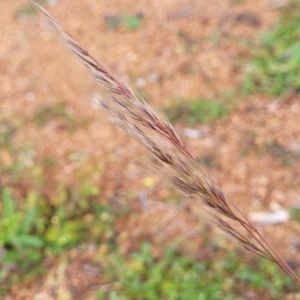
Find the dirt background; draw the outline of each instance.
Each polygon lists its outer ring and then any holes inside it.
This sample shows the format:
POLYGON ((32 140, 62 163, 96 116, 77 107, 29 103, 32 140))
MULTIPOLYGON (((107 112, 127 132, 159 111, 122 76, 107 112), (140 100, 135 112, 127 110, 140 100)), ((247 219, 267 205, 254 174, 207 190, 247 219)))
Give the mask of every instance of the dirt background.
MULTIPOLYGON (((278 20, 278 12, 271 1, 244 1, 240 3, 226 0, 196 1, 181 0, 137 1, 98 1, 94 0, 80 1, 60 0, 53 6, 46 7, 75 39, 95 57, 132 86, 143 91, 156 107, 171 106, 174 99, 187 99, 204 98, 215 98, 239 86, 243 67, 237 61, 239 57, 248 57, 247 49, 242 42, 255 37, 267 30, 278 20), (142 27, 134 31, 121 27, 116 30, 109 30, 104 16, 143 13, 142 27)), ((109 123, 104 113, 93 108, 91 99, 96 90, 85 71, 76 60, 39 25, 40 17, 16 17, 15 12, 29 2, 22 0, 1 0, 0 5, 0 62, 1 94, 0 109, 2 116, 13 116, 31 117, 39 105, 66 102, 70 113, 79 123, 87 119, 89 124, 76 128, 76 134, 71 135, 54 121, 39 130, 29 122, 19 133, 17 139, 20 145, 29 140, 34 144, 37 161, 44 157, 55 157, 59 162, 52 174, 45 174, 51 195, 51 183, 58 180, 73 181, 72 175, 78 166, 66 159, 72 152, 84 152, 104 170, 99 182, 101 186, 101 199, 108 202, 120 197, 124 193, 132 191, 139 195, 148 192, 147 209, 141 209, 143 196, 133 200, 140 213, 121 222, 119 226, 130 230, 133 238, 155 231, 170 239, 177 234, 195 238, 192 230, 199 225, 181 207, 171 208, 163 202, 172 192, 161 184, 159 180, 138 164, 136 159, 142 160, 145 155, 144 149, 118 129, 109 123)), ((257 96, 236 98, 232 96, 235 107, 226 120, 220 120, 211 125, 197 125, 193 127, 201 132, 201 138, 193 139, 184 135, 184 123, 175 126, 193 155, 213 157, 215 166, 209 170, 224 192, 248 215, 252 212, 263 211, 269 212, 278 209, 287 209, 299 203, 300 183, 300 161, 295 161, 292 167, 286 166, 276 155, 276 150, 261 153, 269 139, 275 140, 280 149, 292 150, 300 148, 299 99, 293 96, 287 101, 257 96)), ((62 267, 61 263, 53 264, 38 284, 16 287, 8 299, 52 299, 49 291, 50 281, 57 280, 58 265, 74 275, 71 280, 73 288, 78 290, 79 299, 93 299, 95 287, 102 283, 92 270, 84 271, 94 251, 92 246, 85 254, 75 250, 69 255, 73 263, 62 267)), ((274 246, 287 260, 300 261, 300 226, 292 221, 284 224, 260 227, 274 246)), ((130 246, 124 243, 124 252, 130 246)))

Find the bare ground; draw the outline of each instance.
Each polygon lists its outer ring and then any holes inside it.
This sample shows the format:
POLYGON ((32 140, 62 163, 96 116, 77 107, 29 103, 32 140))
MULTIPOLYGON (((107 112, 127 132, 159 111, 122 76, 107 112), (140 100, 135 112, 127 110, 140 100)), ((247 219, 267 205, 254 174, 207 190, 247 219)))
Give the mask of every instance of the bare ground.
MULTIPOLYGON (((277 11, 270 9, 270 1, 246 1, 240 4, 229 1, 189 1, 185 0, 135 1, 102 1, 101 6, 96 0, 80 1, 60 0, 50 11, 61 23, 91 54, 137 89, 141 81, 143 91, 155 106, 171 106, 173 99, 214 98, 239 86, 242 70, 236 59, 248 53, 242 42, 253 38, 270 28, 278 18, 277 11), (139 12, 143 14, 142 26, 134 32, 122 27, 114 31, 107 28, 105 15, 132 14, 139 12), (149 80, 151 74, 155 74, 157 80, 149 80)), ((77 128, 76 133, 72 135, 55 121, 42 128, 37 128, 29 122, 18 133, 17 142, 21 145, 30 140, 37 154, 36 159, 40 160, 44 157, 55 157, 59 162, 52 174, 46 174, 51 194, 51 182, 62 180, 73 181, 72 175, 78 166, 66 159, 70 153, 78 151, 87 153, 104 171, 99 183, 101 187, 101 201, 110 201, 115 196, 128 191, 140 192, 148 189, 147 179, 152 178, 151 189, 152 193, 148 208, 119 222, 120 229, 131 231, 131 239, 151 234, 160 235, 159 242, 180 235, 194 240, 193 231, 199 225, 184 209, 171 207, 160 202, 170 194, 170 190, 162 186, 158 180, 136 163, 136 158, 143 159, 145 150, 108 122, 104 114, 92 108, 91 96, 96 90, 75 59, 50 37, 49 31, 39 28, 36 17, 16 18, 15 11, 28 3, 20 0, 2 0, 0 4, 1 18, 0 52, 1 96, 0 109, 2 116, 31 117, 41 104, 52 104, 64 101, 73 117, 80 122, 88 119, 87 125, 77 128)), ((218 121, 211 125, 196 125, 203 133, 200 139, 183 138, 194 156, 214 156, 216 166, 209 171, 228 196, 247 214, 257 211, 269 211, 279 208, 287 209, 299 202, 300 182, 299 175, 300 161, 295 161, 292 168, 283 164, 275 149, 296 149, 300 144, 300 129, 297 125, 300 110, 299 99, 292 97, 286 101, 254 96, 237 99, 236 106, 227 119, 218 121), (267 141, 276 141, 278 148, 271 150, 267 147, 267 141)), ((99 266, 94 266, 93 257, 100 251, 89 245, 87 251, 74 250, 57 260, 49 262, 49 271, 37 281, 14 287, 7 299, 94 299, 94 290, 102 285, 99 266)), ((275 248, 287 258, 299 262, 300 228, 298 224, 288 222, 283 224, 261 228, 275 248)), ((126 252, 130 247, 130 239, 119 242, 126 252)), ((182 125, 176 125, 178 131, 182 134, 182 125)), ((140 207, 140 200, 136 198, 135 206, 140 207)))

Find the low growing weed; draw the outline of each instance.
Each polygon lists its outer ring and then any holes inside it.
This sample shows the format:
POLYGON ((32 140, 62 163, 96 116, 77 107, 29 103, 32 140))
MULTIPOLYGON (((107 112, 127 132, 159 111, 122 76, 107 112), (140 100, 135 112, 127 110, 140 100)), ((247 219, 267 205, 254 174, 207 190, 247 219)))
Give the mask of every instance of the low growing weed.
MULTIPOLYGON (((92 163, 87 156, 80 153, 70 153, 70 163, 76 163, 82 165, 73 174, 73 183, 63 182, 59 183, 54 180, 51 184, 51 194, 47 185, 47 180, 44 176, 55 164, 55 159, 50 157, 39 161, 35 156, 34 145, 17 145, 15 141, 15 134, 25 126, 20 119, 16 121, 12 116, 9 120, 0 120, 0 233, 0 253, 1 257, 0 268, 0 293, 5 294, 13 283, 17 284, 18 280, 23 280, 25 276, 37 274, 43 269, 43 259, 57 255, 84 242, 103 243, 110 245, 112 242, 114 218, 110 207, 99 202, 100 191, 97 184, 101 175, 101 167, 92 163), (76 185, 76 180, 81 183, 76 185)), ((39 115, 40 121, 48 120, 48 113, 39 115)), ((65 119, 65 114, 57 114, 55 118, 65 119)), ((32 124, 36 124, 36 114, 31 120, 32 124)))
POLYGON ((135 299, 152 300, 158 299, 187 300, 193 299, 206 300, 217 300, 221 299, 230 300, 235 300, 238 295, 242 299, 247 292, 254 291, 257 297, 261 297, 265 299, 281 299, 288 292, 292 292, 294 287, 291 280, 279 272, 277 267, 269 262, 264 262, 256 260, 251 266, 246 266, 240 263, 239 256, 236 252, 227 254, 223 259, 220 256, 216 259, 197 260, 181 253, 174 246, 170 246, 159 259, 153 257, 150 244, 144 242, 139 251, 133 254, 128 258, 117 256, 113 256, 111 260, 107 263, 105 272, 107 280, 115 283, 113 290, 109 292, 101 291, 98 292, 98 299, 121 300, 131 300, 135 299))
POLYGON ((141 13, 137 13, 135 14, 126 16, 120 15, 106 15, 104 18, 108 28, 112 30, 115 30, 122 26, 129 30, 135 30, 139 28, 140 28, 142 19, 143 19, 143 15, 141 13))
POLYGON ((202 100, 200 99, 196 99, 191 101, 183 101, 185 100, 178 101, 178 104, 172 105, 172 107, 166 109, 166 113, 168 118, 172 123, 178 120, 185 122, 191 125, 194 125, 198 123, 203 123, 208 124, 225 117, 229 113, 229 109, 223 104, 213 99, 202 100))
POLYGON ((295 2, 294 4, 290 5, 285 9, 277 26, 269 32, 262 36, 259 45, 253 49, 254 56, 250 64, 248 64, 247 71, 244 75, 243 84, 243 88, 246 93, 250 93, 259 92, 276 96, 292 92, 299 92, 300 88, 300 80, 299 76, 300 68, 300 8, 299 4, 295 2))
POLYGON ((95 201, 89 196, 77 190, 73 191, 74 194, 72 198, 70 193, 61 192, 51 199, 46 198, 33 192, 28 194, 22 201, 13 196, 7 188, 3 189, 0 204, 0 247, 4 252, 4 256, 1 263, 2 272, 1 273, 0 282, 5 283, 8 289, 12 279, 11 277, 6 278, 12 265, 17 269, 20 276, 24 275, 29 272, 34 273, 40 269, 43 259, 59 254, 66 250, 86 242, 111 244, 111 238, 113 235, 113 226, 114 220, 110 208, 95 201), (76 199, 77 195, 81 195, 80 200, 76 199))

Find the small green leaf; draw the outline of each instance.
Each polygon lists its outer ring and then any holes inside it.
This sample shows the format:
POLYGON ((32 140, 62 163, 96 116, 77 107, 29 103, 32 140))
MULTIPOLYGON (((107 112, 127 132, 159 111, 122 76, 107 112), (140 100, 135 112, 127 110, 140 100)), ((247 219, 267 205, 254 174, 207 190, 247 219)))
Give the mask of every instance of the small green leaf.
POLYGON ((22 233, 29 233, 30 230, 36 217, 36 209, 34 208, 32 208, 27 211, 25 216, 23 220, 21 228, 20 228, 22 233))
POLYGON ((4 207, 4 213, 6 218, 8 218, 9 222, 13 222, 15 220, 16 216, 16 214, 13 200, 12 200, 9 189, 5 188, 2 192, 2 196, 4 207))
POLYGON ((19 17, 30 16, 36 14, 37 12, 35 8, 31 6, 27 6, 16 10, 15 15, 17 16, 15 17, 19 17))
POLYGON ((140 14, 135 14, 137 15, 130 16, 124 19, 124 25, 129 29, 134 30, 139 28, 141 24, 142 15, 140 14))
POLYGON ((119 26, 122 21, 122 17, 119 16, 107 15, 105 16, 104 17, 104 18, 106 22, 108 28, 112 30, 116 30, 119 26))
POLYGON ((6 253, 5 254, 4 259, 3 257, 3 262, 15 262, 17 261, 19 257, 18 253, 14 250, 12 250, 6 253))
POLYGON ((21 235, 17 237, 20 245, 21 244, 23 246, 30 246, 38 248, 43 246, 44 244, 43 240, 36 236, 30 235, 21 235))

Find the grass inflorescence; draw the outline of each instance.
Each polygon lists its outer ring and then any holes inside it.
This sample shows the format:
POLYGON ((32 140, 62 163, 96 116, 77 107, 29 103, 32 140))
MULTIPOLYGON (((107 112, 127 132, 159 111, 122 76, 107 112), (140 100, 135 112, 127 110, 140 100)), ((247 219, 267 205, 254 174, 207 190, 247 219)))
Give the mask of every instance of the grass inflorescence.
POLYGON ((142 102, 126 84, 113 75, 101 64, 97 61, 72 38, 48 12, 36 3, 38 9, 43 12, 55 30, 58 37, 79 59, 86 67, 95 81, 106 90, 105 94, 96 96, 95 101, 108 115, 112 121, 148 149, 150 156, 149 167, 162 177, 167 183, 200 206, 200 213, 202 217, 225 233, 245 248, 257 255, 275 263, 300 286, 300 279, 278 254, 256 228, 233 202, 226 197, 207 172, 191 154, 167 119, 160 115, 146 102, 142 102))

